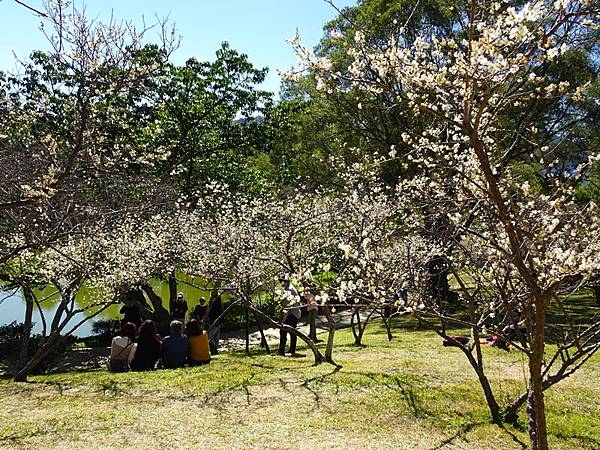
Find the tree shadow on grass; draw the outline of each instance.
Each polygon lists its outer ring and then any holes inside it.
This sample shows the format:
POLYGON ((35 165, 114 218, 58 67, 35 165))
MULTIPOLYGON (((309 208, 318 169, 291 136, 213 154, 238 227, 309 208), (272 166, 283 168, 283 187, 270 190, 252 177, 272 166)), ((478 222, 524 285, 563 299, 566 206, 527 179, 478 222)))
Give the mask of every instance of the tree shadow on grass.
MULTIPOLYGON (((300 386, 307 390, 312 394, 315 404, 313 409, 320 407, 320 402, 321 398, 318 391, 311 386, 311 383, 317 382, 320 383, 324 382, 326 379, 334 375, 342 369, 342 366, 336 365, 332 371, 325 374, 319 375, 305 380, 300 386)), ((335 388, 339 390, 339 386, 335 388)))
MULTIPOLYGON (((343 372, 348 375, 368 378, 373 384, 384 386, 399 393, 411 415, 418 419, 435 420, 436 415, 435 408, 432 410, 427 407, 425 392, 421 392, 423 387, 419 383, 425 381, 421 377, 392 375, 378 372, 343 372)), ((468 422, 460 427, 457 431, 439 444, 430 450, 441 449, 450 444, 455 440, 459 438, 463 438, 471 431, 480 426, 491 425, 492 421, 473 421, 469 414, 458 414, 468 422)), ((505 433, 521 448, 525 449, 529 446, 509 429, 500 425, 501 430, 505 433)))
MULTIPOLYGON (((490 423, 488 422, 475 422, 462 425, 456 432, 435 446, 430 448, 429 450, 440 450, 448 445, 452 444, 455 440, 460 438, 466 441, 466 435, 473 430, 480 426, 487 425, 490 423)), ((509 430, 503 427, 502 426, 502 430, 511 437, 512 440, 522 449, 527 449, 528 447, 527 443, 524 442, 517 436, 509 430)))

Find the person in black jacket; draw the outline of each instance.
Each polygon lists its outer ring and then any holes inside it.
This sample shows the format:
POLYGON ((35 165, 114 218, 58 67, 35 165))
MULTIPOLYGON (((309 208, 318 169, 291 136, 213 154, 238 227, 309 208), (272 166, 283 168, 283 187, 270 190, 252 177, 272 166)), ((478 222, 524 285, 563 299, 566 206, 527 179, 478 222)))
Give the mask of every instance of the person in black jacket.
POLYGON ((221 295, 216 292, 218 291, 213 291, 212 297, 214 297, 210 303, 208 317, 208 322, 210 329, 209 334, 209 338, 211 346, 211 354, 215 355, 218 354, 218 350, 221 330, 221 321, 217 322, 217 320, 221 315, 223 313, 223 309, 221 295))
POLYGON ((161 350, 159 337, 155 323, 151 320, 147 320, 142 323, 140 328, 136 352, 134 357, 130 364, 131 370, 140 371, 153 370, 161 354, 161 350))
POLYGON ((138 328, 142 322, 142 320, 138 302, 129 294, 124 304, 120 310, 120 314, 123 314, 123 318, 121 322, 122 326, 127 323, 133 323, 138 328))
POLYGON ((199 298, 199 303, 194 309, 192 314, 192 318, 196 319, 201 325, 204 330, 204 328, 205 317, 208 307, 206 304, 206 300, 203 296, 199 298))
POLYGON ((187 302, 184 298, 183 292, 179 292, 176 299, 173 303, 171 312, 172 320, 176 320, 185 323, 185 316, 187 312, 188 308, 187 302))

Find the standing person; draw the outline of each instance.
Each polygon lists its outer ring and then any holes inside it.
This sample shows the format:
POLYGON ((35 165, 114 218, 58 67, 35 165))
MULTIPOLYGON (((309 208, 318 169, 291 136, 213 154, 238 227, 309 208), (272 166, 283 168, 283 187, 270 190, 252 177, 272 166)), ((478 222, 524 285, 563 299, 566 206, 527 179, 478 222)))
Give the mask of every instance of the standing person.
POLYGON ((185 317, 188 307, 186 300, 184 298, 183 292, 179 292, 176 299, 173 303, 171 314, 173 320, 179 321, 183 323, 185 321, 185 317))
POLYGON ((209 336, 211 347, 211 353, 214 355, 218 354, 219 343, 222 324, 219 319, 223 312, 223 309, 221 295, 214 290, 212 294, 213 298, 211 302, 208 317, 208 322, 210 330, 209 332, 209 336))
MULTIPOLYGON (((282 300, 282 305, 283 311, 281 319, 281 323, 296 328, 298 322, 301 316, 301 311, 298 305, 300 299, 296 289, 290 282, 286 276, 279 279, 284 289, 284 294, 282 300)), ((280 332, 279 355, 285 356, 285 350, 288 332, 281 327, 280 332)), ((290 345, 289 352, 291 356, 295 355, 297 339, 295 334, 290 333, 290 345)))
POLYGON ((140 310, 140 305, 134 297, 131 291, 128 293, 123 305, 120 310, 120 314, 123 314, 123 318, 121 322, 122 326, 128 323, 133 323, 137 327, 141 326, 142 320, 140 310))
POLYGON ((189 343, 187 337, 182 332, 182 322, 177 320, 173 320, 170 325, 171 334, 163 339, 161 346, 161 354, 163 361, 163 366, 166 368, 173 368, 184 367, 188 354, 189 343))
POLYGON ((161 342, 157 333, 157 327, 153 320, 147 320, 142 323, 140 328, 136 351, 133 359, 130 364, 131 370, 138 371, 154 370, 157 361, 161 354, 161 342))
POLYGON ((314 343, 318 341, 316 334, 316 320, 318 309, 318 305, 316 299, 316 293, 312 288, 306 287, 303 292, 303 295, 307 302, 307 311, 309 315, 309 336, 314 343))
POLYGON ((202 329, 199 322, 195 319, 192 319, 186 323, 186 334, 188 338, 189 344, 188 364, 191 366, 202 365, 210 363, 211 355, 209 348, 209 340, 207 332, 202 329))
POLYGON ((108 363, 108 369, 112 372, 123 372, 129 370, 130 364, 134 357, 136 352, 135 338, 137 333, 137 327, 132 323, 129 322, 122 325, 121 330, 119 335, 114 337, 111 343, 111 350, 108 363))
POLYGON ((198 321, 203 329, 204 329, 205 316, 208 308, 206 304, 206 300, 203 296, 199 298, 199 303, 194 309, 192 313, 192 317, 198 321))

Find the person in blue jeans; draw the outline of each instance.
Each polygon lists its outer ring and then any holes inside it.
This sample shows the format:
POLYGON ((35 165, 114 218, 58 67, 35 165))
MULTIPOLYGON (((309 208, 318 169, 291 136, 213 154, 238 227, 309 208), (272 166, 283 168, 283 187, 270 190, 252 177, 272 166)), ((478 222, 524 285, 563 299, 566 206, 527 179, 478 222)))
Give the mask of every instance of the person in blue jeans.
POLYGON ((182 322, 174 319, 170 324, 170 328, 171 334, 163 339, 161 346, 161 354, 163 362, 163 366, 166 368, 173 368, 184 367, 187 359, 189 343, 187 337, 182 332, 182 322))

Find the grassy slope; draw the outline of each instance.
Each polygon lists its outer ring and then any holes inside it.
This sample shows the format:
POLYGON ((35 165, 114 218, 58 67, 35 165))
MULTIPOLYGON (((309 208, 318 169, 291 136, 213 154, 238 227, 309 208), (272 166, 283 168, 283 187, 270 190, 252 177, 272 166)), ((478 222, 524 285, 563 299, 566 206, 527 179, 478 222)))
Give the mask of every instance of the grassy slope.
MULTIPOLYGON (((439 339, 431 332, 414 329, 411 323, 395 331, 396 339, 389 343, 378 323, 367 328, 366 349, 351 346, 351 333, 347 330, 337 331, 335 357, 343 367, 339 369, 327 364, 312 367, 309 351, 304 358, 282 358, 255 353, 250 357, 235 353, 220 355, 209 366, 142 373, 109 374, 104 371, 33 377, 28 385, 0 380, 0 448, 20 449, 125 448, 147 449, 162 448, 421 448, 515 449, 528 441, 525 427, 501 429, 491 424, 479 385, 461 353, 455 349, 441 347, 439 339)), ((596 356, 586 367, 546 395, 551 449, 600 448, 600 356, 596 356)), ((499 401, 504 402, 525 387, 525 360, 517 353, 485 348, 489 373, 499 401)))

